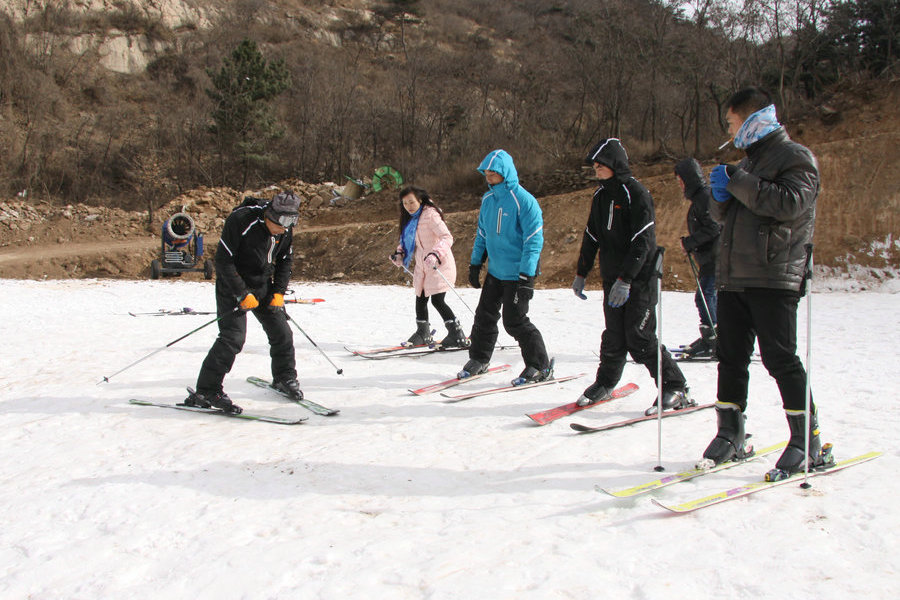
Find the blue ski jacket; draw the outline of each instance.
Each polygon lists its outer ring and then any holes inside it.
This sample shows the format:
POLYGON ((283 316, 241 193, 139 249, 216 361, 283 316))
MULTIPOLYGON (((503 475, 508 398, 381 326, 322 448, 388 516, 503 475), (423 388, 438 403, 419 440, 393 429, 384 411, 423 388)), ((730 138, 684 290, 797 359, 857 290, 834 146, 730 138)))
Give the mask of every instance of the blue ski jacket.
POLYGON ((488 257, 488 272, 499 280, 518 280, 520 273, 532 277, 538 274, 538 265, 543 243, 543 221, 541 208, 534 196, 519 184, 518 176, 512 157, 503 150, 494 150, 484 158, 477 170, 483 174, 488 169, 503 176, 503 181, 490 187, 482 199, 477 228, 470 263, 481 266, 488 257))

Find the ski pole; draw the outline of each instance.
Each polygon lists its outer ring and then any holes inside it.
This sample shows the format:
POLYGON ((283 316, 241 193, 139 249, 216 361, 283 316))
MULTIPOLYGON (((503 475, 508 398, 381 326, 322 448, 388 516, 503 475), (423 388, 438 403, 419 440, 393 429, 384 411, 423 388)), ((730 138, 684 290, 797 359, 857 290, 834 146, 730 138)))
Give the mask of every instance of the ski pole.
MULTIPOLYGON (((714 325, 714 322, 711 315, 705 294, 700 283, 698 269, 694 260, 690 252, 687 252, 687 256, 697 285, 697 288, 702 300, 704 308, 710 327, 714 325)), ((717 337, 715 328, 713 327, 713 338, 717 337)))
POLYGON ((804 481, 800 486, 805 489, 812 487, 808 482, 809 466, 810 425, 811 419, 811 359, 812 321, 811 317, 812 307, 812 294, 811 283, 813 267, 813 244, 809 243, 805 245, 807 255, 803 280, 801 287, 801 293, 807 293, 807 329, 806 362, 805 409, 805 442, 804 446, 805 466, 804 481))
POLYGON ((457 291, 454 285, 450 283, 436 265, 433 268, 447 284, 457 297, 460 301, 469 311, 474 317, 475 313, 470 307, 463 299, 457 291))
POLYGON ((211 324, 215 323, 239 310, 241 306, 236 306, 231 311, 224 314, 213 319, 176 339, 162 347, 159 348, 137 360, 109 376, 104 376, 102 380, 97 383, 98 384, 110 381, 109 379, 138 364, 156 354, 172 346, 178 342, 186 338, 211 324))
POLYGON ((338 367, 321 349, 316 343, 285 310, 285 313, 287 317, 294 325, 309 341, 328 361, 335 368, 338 375, 343 375, 343 369, 338 367))
POLYGON ((654 271, 657 277, 657 325, 656 329, 657 339, 657 414, 658 436, 658 463, 654 470, 660 472, 665 470, 662 464, 661 456, 662 448, 662 414, 663 410, 662 403, 662 345, 661 341, 662 331, 662 283, 663 271, 662 267, 665 248, 659 246, 655 260, 654 271))
MULTIPOLYGON (((469 311, 474 317, 475 313, 471 308, 463 299, 460 295, 456 290, 454 285, 450 283, 444 275, 439 270, 436 265, 433 269, 441 276, 441 277, 447 284, 457 297, 469 311)), ((406 266, 401 264, 401 268, 409 275, 414 278, 413 274, 406 266)))

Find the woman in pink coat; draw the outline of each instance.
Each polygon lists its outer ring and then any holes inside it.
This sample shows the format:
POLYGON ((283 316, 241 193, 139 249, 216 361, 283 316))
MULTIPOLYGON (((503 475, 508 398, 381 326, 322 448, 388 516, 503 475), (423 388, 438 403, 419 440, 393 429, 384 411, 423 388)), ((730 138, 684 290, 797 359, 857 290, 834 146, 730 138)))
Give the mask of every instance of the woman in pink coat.
POLYGON ((411 260, 415 258, 413 281, 416 298, 415 308, 417 331, 406 341, 410 345, 427 345, 433 342, 428 315, 428 298, 439 313, 449 333, 440 343, 442 347, 468 347, 469 341, 450 307, 445 302, 445 294, 456 279, 456 265, 451 249, 453 238, 443 219, 442 210, 438 208, 425 190, 410 186, 400 191, 400 242, 395 253, 390 257, 393 263, 408 269, 411 260))

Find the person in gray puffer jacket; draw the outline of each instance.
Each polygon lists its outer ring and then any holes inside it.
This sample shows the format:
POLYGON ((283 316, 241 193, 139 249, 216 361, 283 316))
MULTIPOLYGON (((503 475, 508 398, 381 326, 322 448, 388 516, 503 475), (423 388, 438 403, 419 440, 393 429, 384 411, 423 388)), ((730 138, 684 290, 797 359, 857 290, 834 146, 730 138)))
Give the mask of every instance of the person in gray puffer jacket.
POLYGON ((809 261, 807 247, 813 236, 816 200, 820 188, 817 160, 807 148, 791 140, 777 120, 774 104, 764 90, 750 87, 738 91, 728 100, 726 118, 736 147, 745 150, 747 156, 737 165, 717 165, 710 174, 712 196, 710 211, 714 220, 723 225, 717 274, 718 302, 718 384, 716 410, 719 431, 704 453, 704 458, 716 464, 746 455, 744 425, 749 379, 748 368, 756 337, 764 366, 778 385, 791 434, 787 448, 776 463, 775 478, 821 464, 828 457, 822 457, 816 413, 812 406, 807 430, 806 426, 806 372, 797 353, 797 309, 809 261), (808 457, 805 450, 807 434, 809 438, 808 457))

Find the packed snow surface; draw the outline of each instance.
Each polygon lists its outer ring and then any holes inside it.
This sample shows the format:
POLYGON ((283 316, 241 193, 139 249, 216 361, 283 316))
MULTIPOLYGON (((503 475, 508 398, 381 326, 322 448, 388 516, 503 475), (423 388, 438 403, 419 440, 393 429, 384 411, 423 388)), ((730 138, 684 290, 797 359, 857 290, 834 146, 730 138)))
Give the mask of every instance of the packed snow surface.
MULTIPOLYGON (((602 296, 595 291, 583 302, 566 289, 536 291, 530 314, 556 360, 556 375, 586 373, 570 382, 447 404, 439 394, 415 397, 406 390, 452 377, 466 361, 466 352, 374 361, 353 357, 344 349, 394 345, 415 331, 411 287, 294 283, 298 297, 326 299, 318 305, 289 305, 289 313, 344 372, 343 376, 295 329, 299 377, 307 397, 342 413, 323 418, 245 381, 247 375, 269 377, 268 347, 262 330, 251 316, 247 343, 226 380, 226 392, 248 412, 310 418, 302 425, 284 426, 128 404, 130 398, 173 403, 183 400, 217 331, 211 324, 101 383, 97 382, 208 322, 212 316, 130 316, 159 309, 214 310, 213 283, 170 281, 0 281, 0 449, 0 598, 392 598, 656 598, 694 600, 700 598, 895 598, 900 574, 899 450, 888 443, 900 432, 897 294, 824 291, 812 295, 812 382, 824 441, 832 442, 838 459, 880 449, 884 456, 854 468, 810 480, 811 490, 791 484, 685 515, 668 514, 649 500, 684 501, 760 478, 778 455, 626 500, 596 492, 595 486, 623 487, 658 477, 657 464, 670 474, 691 467, 716 432, 712 409, 664 420, 646 423, 593 435, 576 435, 569 422, 596 425, 641 414, 656 396, 647 370, 629 362, 622 378, 642 387, 636 394, 538 428, 524 414, 575 401, 596 370, 602 323, 602 296)), ((752 362, 747 428, 758 448, 787 438, 788 431, 776 386, 759 361, 752 362)), ((688 343, 699 335, 692 294, 664 293, 663 338, 669 345, 688 343)), ((682 364, 695 400, 715 401, 716 365, 682 364)), ((503 385, 524 367, 517 349, 496 351, 492 364, 510 363, 510 370, 455 389, 463 391, 503 385)), ((458 297, 447 296, 468 332, 473 316, 458 297)), ((805 361, 807 303, 803 299, 799 317, 800 352, 805 361)), ((461 287, 462 300, 474 309, 479 291, 461 287)), ((432 308, 432 324, 442 338, 444 327, 432 308)))

